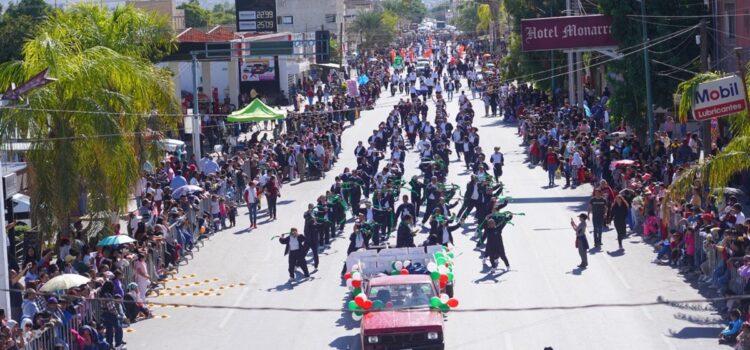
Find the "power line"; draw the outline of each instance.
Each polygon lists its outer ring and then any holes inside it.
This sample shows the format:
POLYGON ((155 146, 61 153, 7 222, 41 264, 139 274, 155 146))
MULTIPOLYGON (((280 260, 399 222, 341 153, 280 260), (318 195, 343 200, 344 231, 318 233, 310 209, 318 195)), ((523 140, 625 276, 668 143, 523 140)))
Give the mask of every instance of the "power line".
MULTIPOLYGON (((467 313, 510 312, 546 311, 561 310, 572 310, 606 308, 627 308, 653 306, 670 306, 684 308, 686 304, 707 304, 732 300, 743 300, 750 299, 750 294, 711 298, 670 300, 660 296, 654 301, 646 302, 623 302, 597 303, 573 305, 557 305, 522 307, 495 307, 461 308, 451 309, 450 312, 467 313)), ((200 309, 253 311, 272 311, 297 313, 346 312, 354 312, 346 308, 333 308, 329 307, 315 308, 300 308, 281 306, 237 306, 166 302, 148 301, 148 304, 153 305, 191 308, 200 309)), ((121 302, 121 299, 99 297, 89 298, 61 296, 63 299, 108 302, 114 301, 121 302)), ((406 308, 394 309, 388 311, 406 312, 418 309, 424 309, 424 307, 406 308)), ((0 291, 25 293, 24 289, 7 288, 0 291)), ((53 293, 36 292, 41 295, 58 296, 53 293)))

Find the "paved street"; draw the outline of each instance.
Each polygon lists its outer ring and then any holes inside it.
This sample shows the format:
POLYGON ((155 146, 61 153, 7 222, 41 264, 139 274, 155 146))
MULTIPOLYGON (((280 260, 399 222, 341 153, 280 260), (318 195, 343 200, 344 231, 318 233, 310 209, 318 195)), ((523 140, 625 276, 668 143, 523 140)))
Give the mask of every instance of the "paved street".
MULTIPOLYGON (((474 124, 479 127, 482 148, 488 153, 498 144, 506 156, 503 181, 513 201, 506 209, 527 214, 516 218, 504 231, 505 246, 512 269, 506 273, 487 274, 470 238, 474 231, 468 229, 456 235, 456 296, 460 301, 460 308, 567 306, 600 303, 653 302, 660 296, 669 299, 694 299, 702 296, 671 268, 652 264, 654 253, 638 237, 628 239, 624 255, 610 254, 617 247, 613 230, 605 233, 603 251, 590 256, 589 268, 581 272, 575 268, 579 261, 574 245, 574 234, 569 225, 570 218, 583 211, 591 189, 587 186, 576 189, 546 188, 546 172, 528 167, 514 126, 503 125, 499 120, 477 117, 474 124)), ((246 210, 241 210, 237 228, 217 233, 167 286, 171 289, 151 301, 246 307, 343 308, 349 296, 339 277, 348 241, 339 237, 321 257, 320 268, 310 281, 288 284, 283 248, 273 236, 303 225, 302 213, 345 167, 354 167, 353 147, 358 140, 364 140, 399 99, 384 96, 375 110, 363 112, 356 125, 345 132, 341 159, 323 181, 285 184, 281 191, 279 220, 267 224, 263 215, 258 231, 248 232, 246 210)), ((508 312, 454 312, 447 315, 446 334, 447 349, 543 349, 546 345, 558 349, 715 349, 718 326, 710 321, 718 317, 714 312, 661 306, 508 312)), ((359 349, 359 327, 345 312, 294 312, 156 307, 155 312, 159 317, 134 324, 125 338, 131 349, 359 349)), ((449 181, 463 187, 469 178, 453 154, 449 181)), ((409 152, 406 159, 407 179, 417 173, 417 155, 409 152)), ((452 121, 458 106, 455 99, 448 108, 452 121)), ((474 100, 475 111, 484 110, 481 101, 474 100)), ((429 120, 433 120, 434 106, 430 106, 429 120)), ((423 232, 415 241, 422 242, 426 236, 423 232)))

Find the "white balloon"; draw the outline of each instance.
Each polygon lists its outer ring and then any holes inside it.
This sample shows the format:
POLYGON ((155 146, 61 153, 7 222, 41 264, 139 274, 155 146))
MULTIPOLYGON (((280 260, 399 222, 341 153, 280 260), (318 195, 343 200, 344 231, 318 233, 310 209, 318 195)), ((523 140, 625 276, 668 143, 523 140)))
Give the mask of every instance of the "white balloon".
POLYGON ((346 285, 350 290, 353 286, 352 285, 352 279, 348 279, 347 281, 346 279, 346 285))
POLYGON ((448 268, 444 266, 443 267, 442 265, 437 267, 437 271, 441 273, 442 274, 447 274, 448 270, 448 268))
POLYGON ((356 265, 353 265, 351 270, 354 271, 359 271, 359 265, 355 264, 356 265))
POLYGON ((444 304, 448 303, 449 297, 447 294, 443 293, 442 293, 440 297, 440 301, 444 304))
POLYGON ((406 268, 407 268, 411 265, 411 261, 409 260, 405 260, 403 263, 403 267, 406 268))
POLYGON ((427 266, 427 270, 431 272, 432 272, 436 271, 438 267, 436 263, 434 262, 429 262, 427 266))
POLYGON ((352 312, 352 319, 355 321, 360 321, 362 319, 362 315, 358 315, 352 312))
POLYGON ((400 270, 404 267, 402 262, 400 261, 396 261, 394 264, 394 266, 396 270, 400 270))

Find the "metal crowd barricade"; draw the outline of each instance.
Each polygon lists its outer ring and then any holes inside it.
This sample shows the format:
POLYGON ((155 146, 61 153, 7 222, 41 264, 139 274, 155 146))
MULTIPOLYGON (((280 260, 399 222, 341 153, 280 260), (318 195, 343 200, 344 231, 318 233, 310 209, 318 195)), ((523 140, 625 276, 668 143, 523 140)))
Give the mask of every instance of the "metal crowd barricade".
POLYGON ((54 330, 51 328, 46 328, 41 334, 27 343, 24 350, 51 350, 55 348, 55 343, 54 330))

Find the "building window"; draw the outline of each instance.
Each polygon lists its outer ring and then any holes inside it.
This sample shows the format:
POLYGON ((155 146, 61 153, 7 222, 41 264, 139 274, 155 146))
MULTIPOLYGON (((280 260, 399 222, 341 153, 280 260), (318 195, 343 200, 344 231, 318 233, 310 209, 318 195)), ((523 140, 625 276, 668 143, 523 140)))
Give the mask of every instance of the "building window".
POLYGON ((725 33, 728 38, 735 38, 736 34, 736 12, 734 3, 727 3, 724 5, 725 11, 725 33))
POLYGON ((335 23, 336 21, 336 14, 326 14, 325 17, 325 23, 335 23))
POLYGON ((282 24, 289 25, 293 24, 293 16, 278 16, 277 19, 277 24, 282 25, 282 24))

